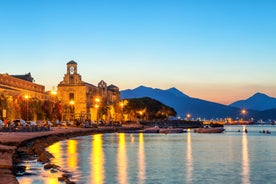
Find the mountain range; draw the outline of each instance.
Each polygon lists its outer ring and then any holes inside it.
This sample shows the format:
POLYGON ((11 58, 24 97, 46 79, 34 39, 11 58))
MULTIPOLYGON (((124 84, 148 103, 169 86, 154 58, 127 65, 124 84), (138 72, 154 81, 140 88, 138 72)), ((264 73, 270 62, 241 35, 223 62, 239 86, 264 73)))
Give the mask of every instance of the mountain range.
POLYGON ((240 100, 235 102, 229 105, 233 107, 234 107, 250 109, 255 110, 262 111, 271 109, 276 108, 276 98, 270 97, 265 94, 261 93, 257 93, 245 100, 240 100))
POLYGON ((261 93, 257 93, 251 97, 245 100, 240 100, 229 105, 225 105, 214 102, 208 101, 202 99, 194 98, 190 97, 174 87, 169 89, 165 90, 143 86, 138 87, 134 89, 121 90, 121 99, 134 98, 149 97, 157 100, 175 109, 178 116, 182 118, 189 114, 193 117, 198 117, 210 119, 219 118, 231 117, 232 118, 237 118, 241 117, 241 108, 246 108, 249 116, 258 119, 276 119, 276 99, 261 93))

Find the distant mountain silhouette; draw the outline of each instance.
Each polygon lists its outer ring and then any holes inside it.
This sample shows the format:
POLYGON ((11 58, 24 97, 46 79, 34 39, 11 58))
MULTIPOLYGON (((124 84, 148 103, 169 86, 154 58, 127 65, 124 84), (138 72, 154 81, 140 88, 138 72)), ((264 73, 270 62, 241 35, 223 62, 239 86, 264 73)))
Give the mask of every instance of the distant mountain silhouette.
POLYGON ((271 109, 276 108, 276 98, 270 97, 262 93, 257 93, 245 100, 240 100, 233 103, 228 106, 230 106, 240 108, 244 108, 249 109, 262 111, 271 109))
POLYGON ((184 117, 189 113, 195 118, 199 118, 198 117, 210 119, 215 118, 221 118, 230 117, 235 118, 240 116, 240 109, 238 108, 207 101, 195 98, 192 98, 175 88, 171 88, 166 90, 156 89, 150 87, 140 86, 132 90, 130 89, 121 91, 121 98, 123 99, 130 98, 134 98, 149 97, 157 100, 169 106, 174 108, 177 113, 177 116, 184 117))

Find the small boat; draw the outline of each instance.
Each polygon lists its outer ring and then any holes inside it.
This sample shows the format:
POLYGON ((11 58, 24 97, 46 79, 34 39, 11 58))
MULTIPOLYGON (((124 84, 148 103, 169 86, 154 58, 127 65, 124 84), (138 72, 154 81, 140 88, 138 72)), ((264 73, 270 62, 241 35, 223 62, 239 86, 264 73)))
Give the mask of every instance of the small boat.
POLYGON ((194 129, 194 132, 197 133, 222 133, 225 129, 222 127, 215 127, 205 126, 201 128, 198 128, 194 129))
POLYGON ((154 126, 154 127, 145 128, 143 131, 143 133, 159 133, 160 129, 158 126, 154 126))
POLYGON ((181 128, 161 128, 159 131, 159 133, 165 133, 163 134, 174 133, 184 133, 185 131, 181 128))

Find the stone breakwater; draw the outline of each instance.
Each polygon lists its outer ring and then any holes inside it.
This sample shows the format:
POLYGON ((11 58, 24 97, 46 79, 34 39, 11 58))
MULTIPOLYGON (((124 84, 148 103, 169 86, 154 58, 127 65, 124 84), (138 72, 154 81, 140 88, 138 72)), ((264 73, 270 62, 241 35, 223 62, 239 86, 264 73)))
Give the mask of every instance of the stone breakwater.
MULTIPOLYGON (((37 160, 45 164, 44 168, 46 169, 57 168, 58 166, 51 165, 49 162, 52 155, 44 150, 45 148, 54 143, 62 140, 72 138, 72 137, 83 136, 100 133, 110 133, 125 130, 138 129, 142 128, 139 126, 132 127, 113 127, 91 128, 60 127, 51 128, 51 131, 37 132, 0 132, 0 184, 18 183, 16 177, 16 173, 25 171, 24 166, 17 166, 22 160, 30 157, 37 156, 37 160)), ((69 180, 69 176, 64 175, 57 179, 69 183, 74 183, 69 180)))

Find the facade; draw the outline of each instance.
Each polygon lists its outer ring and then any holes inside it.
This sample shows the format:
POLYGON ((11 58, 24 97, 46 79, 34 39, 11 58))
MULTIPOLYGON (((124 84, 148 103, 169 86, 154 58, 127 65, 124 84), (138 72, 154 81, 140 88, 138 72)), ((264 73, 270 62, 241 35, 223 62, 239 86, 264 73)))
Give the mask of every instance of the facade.
POLYGON ((32 78, 30 73, 23 75, 16 75, 0 74, 0 92, 5 94, 16 95, 28 95, 34 98, 42 99, 45 98, 45 88, 43 85, 35 84, 33 78, 32 78))
MULTIPOLYGON (((30 103, 30 101, 46 100, 47 96, 45 92, 45 87, 42 85, 34 83, 34 79, 32 77, 30 73, 28 73, 24 75, 18 75, 0 74, 0 96, 1 100, 0 107, 0 117, 3 118, 7 118, 12 119, 21 118, 27 113, 21 113, 23 107, 19 107, 23 101, 27 103, 30 103)), ((30 115, 30 117, 34 118, 34 115, 30 115)), ((31 109, 25 109, 26 112, 31 109)))
POLYGON ((119 103, 120 99, 120 95, 119 88, 114 85, 107 85, 103 80, 99 82, 97 86, 91 84, 86 82, 82 81, 81 76, 77 70, 77 64, 74 60, 67 63, 67 72, 64 76, 64 79, 58 85, 58 92, 57 90, 58 98, 62 105, 62 120, 70 121, 76 119, 83 120, 87 119, 97 121, 102 119, 107 120, 111 120, 116 118, 116 108, 119 103))

